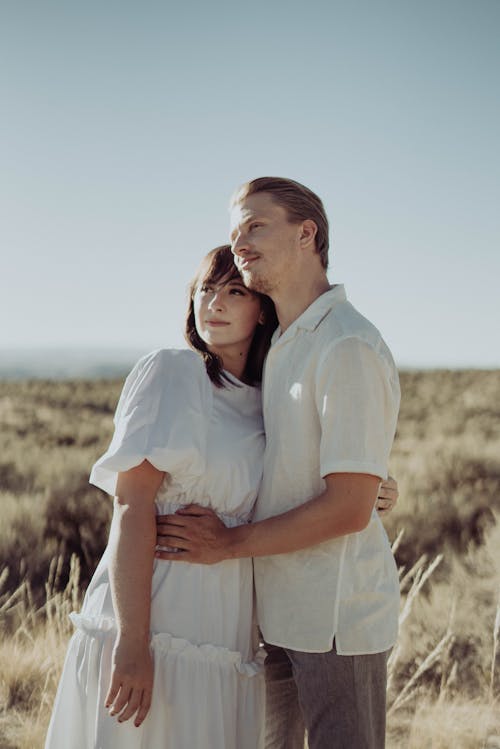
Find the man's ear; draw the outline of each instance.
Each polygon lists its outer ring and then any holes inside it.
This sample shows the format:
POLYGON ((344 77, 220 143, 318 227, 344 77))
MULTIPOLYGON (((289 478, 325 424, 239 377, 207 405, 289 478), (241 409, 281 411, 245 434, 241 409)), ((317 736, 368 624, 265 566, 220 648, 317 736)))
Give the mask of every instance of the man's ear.
POLYGON ((313 245, 317 232, 317 224, 311 219, 305 219, 302 223, 300 238, 301 245, 305 248, 313 245))

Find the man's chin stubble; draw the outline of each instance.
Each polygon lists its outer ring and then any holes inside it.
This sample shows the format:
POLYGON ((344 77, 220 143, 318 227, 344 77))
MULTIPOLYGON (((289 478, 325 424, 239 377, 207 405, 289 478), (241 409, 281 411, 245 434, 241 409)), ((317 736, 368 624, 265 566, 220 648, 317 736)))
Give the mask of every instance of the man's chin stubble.
POLYGON ((245 286, 251 290, 255 292, 263 294, 270 295, 274 288, 273 284, 272 284, 267 280, 258 276, 258 275, 242 271, 241 273, 245 286))

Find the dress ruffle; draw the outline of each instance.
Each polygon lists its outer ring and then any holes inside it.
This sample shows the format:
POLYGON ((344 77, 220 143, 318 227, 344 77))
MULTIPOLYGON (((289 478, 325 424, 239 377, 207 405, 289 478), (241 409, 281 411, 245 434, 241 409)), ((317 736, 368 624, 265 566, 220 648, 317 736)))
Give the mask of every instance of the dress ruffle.
MULTIPOLYGON (((264 648, 259 648, 255 653, 252 661, 245 661, 239 652, 230 650, 224 647, 211 644, 194 644, 188 640, 165 633, 154 633, 151 637, 151 645, 154 654, 174 656, 196 663, 209 661, 222 667, 231 666, 240 674, 251 678, 261 673, 266 655, 264 648)), ((69 615, 73 625, 79 630, 92 637, 98 637, 110 633, 116 633, 116 623, 112 618, 103 616, 91 617, 73 612, 69 615)))

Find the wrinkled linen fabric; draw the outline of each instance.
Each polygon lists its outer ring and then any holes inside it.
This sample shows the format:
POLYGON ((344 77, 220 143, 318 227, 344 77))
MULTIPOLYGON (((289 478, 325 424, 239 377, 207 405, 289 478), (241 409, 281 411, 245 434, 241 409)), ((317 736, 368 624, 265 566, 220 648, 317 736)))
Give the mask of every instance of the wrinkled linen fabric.
MULTIPOLYGON (((153 704, 142 726, 136 729, 132 720, 119 724, 103 706, 108 688, 116 626, 111 596, 106 549, 89 586, 81 612, 70 614, 76 631, 70 641, 46 742, 46 749, 246 749, 262 749, 264 699, 262 666, 265 653, 259 649, 253 609, 252 559, 228 560, 212 566, 159 561, 154 562, 151 607, 151 646, 154 662, 153 704)), ((249 521, 261 479, 264 439, 259 390, 245 385, 229 375, 228 388, 217 388, 208 380, 201 357, 189 350, 164 350, 146 356, 138 363, 125 382, 115 416, 115 432, 108 450, 93 467, 90 481, 113 495, 118 474, 146 460, 168 473, 156 497, 157 513, 170 513, 191 502, 212 507, 229 527, 249 521)))

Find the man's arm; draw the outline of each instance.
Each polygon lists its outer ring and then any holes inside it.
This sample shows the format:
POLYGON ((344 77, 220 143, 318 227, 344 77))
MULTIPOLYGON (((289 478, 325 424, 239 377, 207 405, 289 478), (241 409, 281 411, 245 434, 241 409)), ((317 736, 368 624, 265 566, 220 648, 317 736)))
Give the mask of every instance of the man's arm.
POLYGON ((368 525, 376 499, 380 478, 369 474, 336 473, 325 476, 326 487, 322 493, 301 505, 282 514, 254 523, 228 528, 220 520, 210 509, 193 506, 188 507, 174 515, 164 516, 163 522, 159 522, 158 541, 161 546, 177 547, 177 552, 157 552, 155 556, 160 559, 210 564, 233 558, 267 556, 295 551, 312 546, 333 538, 361 531, 368 525))

